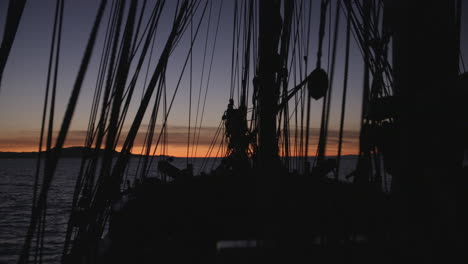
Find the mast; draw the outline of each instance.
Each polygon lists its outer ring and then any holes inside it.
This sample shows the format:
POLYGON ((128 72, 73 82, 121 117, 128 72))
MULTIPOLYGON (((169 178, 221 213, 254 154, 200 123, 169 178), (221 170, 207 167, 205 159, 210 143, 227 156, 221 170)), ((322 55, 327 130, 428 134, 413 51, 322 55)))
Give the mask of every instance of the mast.
POLYGON ((456 244, 455 240, 456 228, 456 193, 457 179, 461 172, 463 155, 459 125, 462 102, 456 87, 458 71, 458 59, 459 43, 457 39, 455 0, 417 1, 398 0, 393 2, 393 55, 395 95, 401 100, 398 116, 395 123, 398 129, 397 142, 397 168, 393 176, 392 191, 395 199, 394 222, 394 244, 397 256, 410 263, 455 263, 455 254, 456 244))
POLYGON ((276 117, 277 105, 279 97, 279 90, 276 84, 276 75, 280 67, 279 55, 277 51, 281 33, 282 23, 280 12, 280 0, 260 0, 259 13, 259 63, 257 75, 258 81, 258 157, 259 167, 265 168, 278 161, 278 143, 276 135, 276 117))
POLYGON ((277 108, 279 97, 279 87, 276 83, 276 76, 279 71, 281 66, 281 62, 278 50, 282 26, 282 20, 280 12, 281 0, 259 0, 259 45, 258 49, 259 59, 256 77, 253 85, 257 85, 258 93, 258 118, 257 122, 258 134, 258 152, 256 168, 258 202, 260 207, 271 207, 272 197, 279 184, 279 171, 278 141, 276 133, 276 120, 277 108))

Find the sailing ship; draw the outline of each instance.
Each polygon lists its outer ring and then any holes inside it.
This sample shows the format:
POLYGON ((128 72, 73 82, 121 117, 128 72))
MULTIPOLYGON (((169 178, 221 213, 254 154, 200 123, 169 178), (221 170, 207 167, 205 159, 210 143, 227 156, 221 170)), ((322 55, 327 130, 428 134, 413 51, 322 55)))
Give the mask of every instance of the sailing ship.
MULTIPOLYGON (((147 22, 138 11, 149 7, 149 2, 102 0, 96 18, 55 146, 51 147, 49 131, 41 189, 36 176, 31 222, 18 263, 27 263, 33 251, 35 262, 41 262, 47 194, 63 147, 104 12, 110 5, 110 13, 95 96, 93 101, 84 155, 76 184, 63 250, 62 263, 264 263, 315 261, 321 263, 453 263, 463 242, 457 240, 456 193, 462 194, 464 137, 467 127, 462 106, 466 98, 466 77, 459 66, 460 50, 461 0, 416 1, 346 0, 321 0, 318 21, 316 64, 312 70, 308 69, 311 16, 311 1, 251 0, 236 0, 234 9, 233 50, 242 46, 241 56, 233 56, 232 85, 228 105, 207 157, 222 141, 224 158, 213 170, 195 173, 188 154, 186 169, 177 168, 165 157, 154 162, 154 152, 168 139, 167 123, 173 100, 166 100, 165 76, 172 53, 184 34, 190 34, 190 49, 184 69, 190 58, 200 25, 207 13, 211 14, 212 0, 178 0, 173 22, 154 71, 148 82, 129 131, 121 148, 117 147, 136 84, 167 3, 157 0, 147 22), (364 72, 358 165, 349 182, 339 178, 351 43, 353 37, 363 56, 364 72), (342 15, 345 19, 344 86, 341 105, 338 155, 333 158, 326 156, 330 118, 331 98, 342 15), (126 170, 137 133, 148 110, 150 119, 135 179, 127 181, 126 170), (318 147, 312 163, 310 143, 311 99, 322 103, 318 147), (321 60, 328 26, 329 57, 327 68, 321 60), (156 163, 160 177, 148 177, 149 169, 156 163), (161 132, 155 132, 157 118, 162 118, 161 132), (291 73, 301 78, 293 83, 291 73), (391 174, 391 189, 386 185, 391 174), (239 96, 234 97, 236 86, 239 96)), ((2 44, 2 72, 26 1, 10 1, 5 35, 2 44)), ((52 57, 58 59, 64 0, 57 0, 53 39, 52 57)), ((46 126, 44 118, 40 147, 46 126)))

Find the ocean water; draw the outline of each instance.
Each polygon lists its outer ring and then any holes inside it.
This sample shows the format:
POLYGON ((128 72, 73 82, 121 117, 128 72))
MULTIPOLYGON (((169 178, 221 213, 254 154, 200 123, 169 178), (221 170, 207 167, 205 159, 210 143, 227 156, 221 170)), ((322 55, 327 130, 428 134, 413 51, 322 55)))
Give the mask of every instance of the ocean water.
MULTIPOLYGON (((0 159, 0 263, 16 263, 23 243, 30 219, 34 180, 37 159, 28 159, 0 159)), ((46 224, 45 228, 44 255, 43 259, 44 263, 59 263, 67 224, 76 177, 79 172, 80 159, 74 158, 65 158, 60 161, 48 195, 46 224)), ((340 179, 345 180, 344 176, 352 172, 356 164, 356 157, 348 156, 342 159, 340 174, 340 179)), ((128 178, 132 179, 135 174, 139 158, 131 158, 127 172, 128 178)), ((200 172, 204 159, 199 158, 192 161, 195 172, 200 172)), ((187 159, 181 158, 175 158, 171 163, 180 168, 184 167, 187 159)), ((207 159, 208 163, 204 167, 207 172, 218 163, 220 159, 207 159)), ((150 176, 156 176, 156 159, 150 171, 150 176)))

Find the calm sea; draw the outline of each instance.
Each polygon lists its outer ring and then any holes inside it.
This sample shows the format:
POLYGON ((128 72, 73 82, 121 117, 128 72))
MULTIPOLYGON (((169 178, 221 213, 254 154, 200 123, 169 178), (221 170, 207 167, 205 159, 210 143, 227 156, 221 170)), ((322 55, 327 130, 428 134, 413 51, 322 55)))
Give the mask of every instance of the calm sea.
MULTIPOLYGON (((36 159, 0 159, 0 263, 16 263, 26 232, 30 219, 36 159)), ((63 240, 71 204, 71 199, 80 164, 80 159, 72 158, 65 158, 60 161, 56 174, 48 195, 47 214, 45 233, 44 263, 59 263, 63 244, 63 240)), ((356 157, 343 157, 340 179, 352 171, 356 163, 356 157)), ((129 170, 127 172, 128 178, 133 178, 138 162, 138 158, 133 158, 130 162, 129 170)), ((185 166, 186 158, 174 158, 173 165, 180 167, 185 166)), ((204 159, 193 159, 194 171, 199 171, 204 159)), ((220 159, 208 159, 208 163, 204 168, 209 171, 220 159)), ((154 164, 149 176, 156 175, 156 164, 154 164)))

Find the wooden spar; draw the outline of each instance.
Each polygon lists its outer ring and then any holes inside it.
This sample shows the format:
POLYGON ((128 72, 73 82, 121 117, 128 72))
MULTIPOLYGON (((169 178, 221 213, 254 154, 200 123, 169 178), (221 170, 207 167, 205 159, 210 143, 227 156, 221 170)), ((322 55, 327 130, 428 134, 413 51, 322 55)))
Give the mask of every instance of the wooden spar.
POLYGON ((395 200, 393 240, 398 260, 410 263, 456 263, 455 245, 456 221, 456 191, 457 179, 461 172, 463 155, 459 125, 462 102, 456 87, 458 71, 458 56, 459 44, 457 40, 455 0, 423 1, 396 0, 392 8, 398 16, 393 16, 393 71, 395 93, 401 100, 399 117, 395 120, 398 131, 398 155, 396 162, 396 171, 393 176, 392 190, 395 200))
POLYGON ((258 157, 256 166, 258 170, 257 175, 257 183, 259 200, 260 206, 264 206, 271 201, 271 196, 278 183, 279 175, 278 171, 279 167, 278 142, 276 135, 276 117, 279 95, 279 86, 276 85, 276 76, 280 66, 280 61, 278 53, 278 46, 280 38, 282 26, 282 21, 280 13, 280 0, 259 0, 259 59, 257 75, 258 85, 258 157))
POLYGON ((270 165, 278 159, 278 150, 276 134, 276 116, 277 104, 279 96, 279 92, 275 84, 275 79, 279 64, 278 60, 279 56, 277 51, 281 29, 280 4, 279 0, 270 1, 268 0, 261 0, 259 10, 260 14, 259 37, 259 58, 258 77, 259 81, 258 102, 258 132, 259 144, 258 148, 259 154, 258 160, 260 167, 267 164, 270 165))

